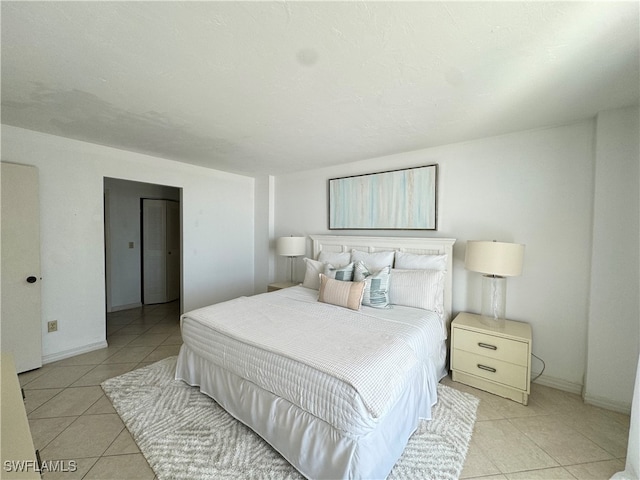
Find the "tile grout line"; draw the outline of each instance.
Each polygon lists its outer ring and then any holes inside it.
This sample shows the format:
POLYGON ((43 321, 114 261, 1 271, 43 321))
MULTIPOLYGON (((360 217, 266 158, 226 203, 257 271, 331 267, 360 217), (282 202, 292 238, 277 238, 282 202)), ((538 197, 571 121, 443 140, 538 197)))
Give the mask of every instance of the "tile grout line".
MULTIPOLYGON (((531 435, 526 431, 520 428, 510 418, 507 419, 512 426, 531 441, 535 445, 558 464, 558 466, 563 468, 567 466, 582 464, 587 463, 593 463, 591 462, 584 462, 572 463, 565 465, 561 463, 554 453, 548 451, 548 448, 542 445, 531 435)), ((583 434, 572 427, 565 424, 565 427, 569 428, 575 434, 580 436, 590 443, 609 454, 611 457, 610 459, 596 460, 599 461, 605 461, 614 459, 612 455, 595 442, 583 434)), ((546 414, 542 415, 536 415, 539 416, 545 416, 550 417, 558 414, 546 414)), ((521 418, 526 418, 524 417, 516 417, 516 419, 521 418)))

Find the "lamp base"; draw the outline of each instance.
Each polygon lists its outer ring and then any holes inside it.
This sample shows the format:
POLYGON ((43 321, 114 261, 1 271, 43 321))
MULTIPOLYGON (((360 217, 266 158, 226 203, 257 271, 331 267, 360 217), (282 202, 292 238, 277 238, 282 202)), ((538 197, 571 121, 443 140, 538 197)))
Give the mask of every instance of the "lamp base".
POLYGON ((506 306, 506 278, 494 275, 483 275, 482 280, 482 307, 481 314, 484 318, 485 322, 493 326, 497 326, 504 325, 506 306))
POLYGON ((293 256, 289 256, 290 270, 290 277, 289 281, 292 285, 294 282, 294 265, 295 257, 293 256))

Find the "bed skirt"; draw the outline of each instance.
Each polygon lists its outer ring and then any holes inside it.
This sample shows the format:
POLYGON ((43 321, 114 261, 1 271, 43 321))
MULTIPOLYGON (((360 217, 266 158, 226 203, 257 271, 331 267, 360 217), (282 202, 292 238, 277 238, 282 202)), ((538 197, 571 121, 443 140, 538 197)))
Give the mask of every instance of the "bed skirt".
POLYGON ((196 355, 188 346, 183 344, 178 359, 175 377, 192 386, 198 386, 202 392, 211 397, 229 413, 263 438, 304 476, 311 479, 381 479, 386 478, 404 450, 408 440, 417 427, 420 419, 431 419, 431 409, 436 400, 436 390, 420 391, 420 386, 412 385, 401 396, 391 410, 379 419, 376 427, 363 435, 353 435, 336 429, 326 422, 312 415, 286 400, 196 355))

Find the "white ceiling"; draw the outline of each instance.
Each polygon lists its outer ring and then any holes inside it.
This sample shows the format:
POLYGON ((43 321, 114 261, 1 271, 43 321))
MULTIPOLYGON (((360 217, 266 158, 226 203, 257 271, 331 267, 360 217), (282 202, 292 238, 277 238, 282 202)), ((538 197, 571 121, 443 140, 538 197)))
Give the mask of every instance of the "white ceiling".
POLYGON ((252 2, 1 2, 2 66, 2 123, 232 172, 277 174, 360 160, 390 154, 588 118, 600 110, 639 103, 639 6, 636 2, 252 2))

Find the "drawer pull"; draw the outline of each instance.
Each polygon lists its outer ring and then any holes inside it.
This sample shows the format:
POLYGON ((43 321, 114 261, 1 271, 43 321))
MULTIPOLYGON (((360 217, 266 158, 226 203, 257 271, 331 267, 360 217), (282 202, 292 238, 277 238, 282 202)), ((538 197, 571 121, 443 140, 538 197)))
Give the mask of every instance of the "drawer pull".
POLYGON ((480 364, 476 364, 478 368, 492 373, 496 373, 497 370, 494 368, 480 364))
POLYGON ((480 342, 478 344, 479 347, 488 349, 493 350, 497 350, 497 346, 480 342))

